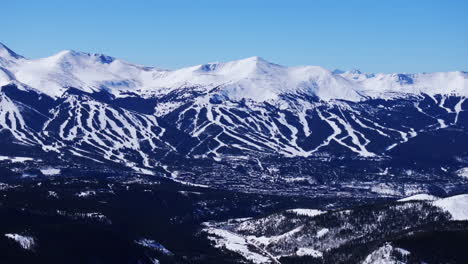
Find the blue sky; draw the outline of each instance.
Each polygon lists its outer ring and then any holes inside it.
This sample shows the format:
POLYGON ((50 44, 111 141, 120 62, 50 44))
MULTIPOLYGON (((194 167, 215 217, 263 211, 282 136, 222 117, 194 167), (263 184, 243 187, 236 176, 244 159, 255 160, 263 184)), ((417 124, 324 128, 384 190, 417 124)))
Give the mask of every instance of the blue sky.
POLYGON ((347 69, 356 68, 369 72, 422 72, 468 70, 468 0, 431 1, 408 0, 378 1, 373 0, 283 1, 244 0, 228 1, 195 0, 187 1, 178 0, 152 1, 83 0, 77 1, 23 0, 19 1, 3 1, 0 31, 0 41, 22 55, 32 58, 45 57, 65 49, 104 53, 136 63, 170 69, 216 61, 225 61, 254 56, 260 56, 270 61, 284 65, 319 65, 331 69, 347 69))

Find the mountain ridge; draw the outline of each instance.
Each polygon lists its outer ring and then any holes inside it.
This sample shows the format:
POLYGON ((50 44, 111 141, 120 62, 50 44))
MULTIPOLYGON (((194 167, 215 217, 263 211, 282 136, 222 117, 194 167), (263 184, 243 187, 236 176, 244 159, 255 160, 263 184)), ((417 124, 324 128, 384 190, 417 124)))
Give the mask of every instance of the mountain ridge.
POLYGON ((356 71, 335 73, 318 66, 284 67, 257 57, 232 62, 204 64, 172 71, 146 67, 99 54, 64 51, 55 56, 35 60, 21 59, 0 67, 0 155, 28 157, 47 167, 59 166, 68 168, 70 163, 96 168, 100 171, 123 169, 136 173, 167 176, 176 180, 217 187, 244 190, 272 188, 276 192, 290 192, 296 187, 306 192, 323 192, 321 186, 338 182, 349 187, 342 190, 352 196, 354 192, 411 195, 415 190, 426 191, 432 188, 443 188, 449 191, 465 180, 456 173, 468 166, 466 134, 468 127, 468 99, 462 92, 466 74, 461 72, 428 74, 367 74, 356 71), (416 184, 421 177, 436 179, 440 187, 416 184), (372 184, 383 180, 390 181, 377 185, 372 184), (432 85, 421 90, 427 83, 432 85))
POLYGON ((363 73, 357 70, 345 71, 333 71, 317 66, 301 66, 287 67, 269 62, 260 57, 251 57, 235 61, 203 64, 172 70, 165 70, 133 64, 107 55, 66 50, 45 58, 30 60, 22 57, 1 43, 0 62, 4 74, 0 76, 0 84, 5 84, 14 80, 48 95, 57 98, 70 86, 88 92, 97 92, 103 89, 109 90, 116 96, 121 97, 130 92, 139 94, 146 97, 158 96, 185 87, 205 87, 205 91, 218 87, 221 95, 236 100, 248 99, 259 102, 278 100, 282 94, 305 94, 318 97, 324 101, 336 100, 360 101, 368 98, 381 98, 385 99, 408 95, 434 94, 450 94, 464 96, 468 96, 468 74, 463 71, 407 74, 401 73, 386 74, 382 73, 363 73))

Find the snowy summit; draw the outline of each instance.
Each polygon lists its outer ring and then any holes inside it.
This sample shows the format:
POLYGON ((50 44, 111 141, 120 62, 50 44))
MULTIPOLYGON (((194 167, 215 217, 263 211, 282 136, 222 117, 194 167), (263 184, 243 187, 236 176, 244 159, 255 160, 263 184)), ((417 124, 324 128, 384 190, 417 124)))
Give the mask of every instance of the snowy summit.
POLYGON ((0 85, 16 82, 27 88, 34 89, 53 97, 59 97, 67 88, 72 87, 88 92, 95 92, 105 89, 117 96, 122 96, 128 92, 137 93, 147 96, 163 94, 177 89, 201 87, 207 91, 214 89, 221 95, 233 100, 248 99, 259 102, 279 99, 280 95, 295 94, 317 97, 325 101, 335 99, 358 101, 368 98, 385 98, 413 94, 451 94, 468 96, 468 74, 464 72, 449 72, 406 74, 381 74, 363 73, 358 70, 346 71, 331 71, 318 66, 309 66, 287 67, 269 62, 257 56, 230 62, 205 64, 174 70, 165 70, 133 64, 102 54, 95 54, 66 50, 46 58, 30 60, 19 55, 4 45, 0 43, 0 85))

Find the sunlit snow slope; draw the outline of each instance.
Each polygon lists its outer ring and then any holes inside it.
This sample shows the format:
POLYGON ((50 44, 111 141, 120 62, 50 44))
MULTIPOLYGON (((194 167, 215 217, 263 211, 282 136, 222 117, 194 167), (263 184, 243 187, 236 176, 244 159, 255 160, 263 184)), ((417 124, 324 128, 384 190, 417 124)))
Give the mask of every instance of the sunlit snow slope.
MULTIPOLYGON (((32 147, 45 152, 65 153, 98 162, 117 162, 133 168, 142 169, 159 167, 162 156, 175 155, 188 158, 210 158, 218 161, 228 158, 267 157, 298 157, 343 156, 365 158, 379 158, 410 153, 404 148, 415 149, 430 135, 438 137, 439 133, 465 133, 468 122, 467 73, 461 72, 406 74, 372 74, 355 71, 332 71, 316 66, 284 67, 256 57, 231 62, 206 64, 175 70, 164 70, 132 64, 109 56, 72 51, 63 51, 50 57, 32 60, 17 54, 0 43, 0 133, 5 135, 5 145, 18 144, 32 147)), ((461 149, 465 145, 451 142, 461 149)), ((458 148, 449 148, 460 155, 458 148)), ((444 144, 441 140, 429 144, 444 144)))

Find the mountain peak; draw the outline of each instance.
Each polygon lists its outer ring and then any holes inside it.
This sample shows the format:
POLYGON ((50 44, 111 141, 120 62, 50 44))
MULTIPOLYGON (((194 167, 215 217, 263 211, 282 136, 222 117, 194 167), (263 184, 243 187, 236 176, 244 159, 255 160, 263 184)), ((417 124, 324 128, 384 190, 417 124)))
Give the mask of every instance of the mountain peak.
POLYGON ((115 59, 114 57, 113 57, 98 53, 91 53, 83 52, 72 50, 62 50, 49 58, 53 58, 57 60, 73 60, 86 59, 90 59, 95 60, 101 63, 106 64, 112 63, 115 59))
POLYGON ((253 57, 249 57, 242 60, 245 61, 259 62, 261 63, 264 62, 269 62, 267 61, 261 57, 259 56, 251 56, 253 57))
POLYGON ((346 71, 340 69, 336 69, 331 72, 334 74, 342 74, 346 72, 346 71))
POLYGON ((228 68, 235 69, 239 71, 244 71, 245 73, 266 74, 270 74, 279 73, 279 71, 284 71, 285 67, 268 61, 258 56, 249 57, 244 59, 224 63, 225 67, 228 68))
POLYGON ((142 91, 146 94, 157 94, 183 87, 222 87, 224 94, 235 99, 247 98, 258 101, 276 99, 279 95, 298 93, 315 95, 325 100, 338 99, 357 101, 365 97, 387 97, 394 94, 454 94, 467 95, 466 83, 467 73, 399 74, 378 74, 362 73, 358 70, 343 71, 337 70, 332 72, 319 66, 301 66, 289 67, 272 63, 259 56, 255 56, 232 61, 203 64, 170 71, 162 71, 152 68, 133 64, 98 53, 89 53, 72 50, 63 50, 49 57, 27 61, 0 42, 0 66, 10 73, 4 80, 14 79, 54 97, 60 96, 64 88, 70 86, 88 91, 93 91, 105 88, 111 91, 115 90, 116 94, 122 91, 142 91))
POLYGON ((16 53, 9 48, 7 46, 0 42, 0 58, 4 58, 9 60, 16 59, 14 60, 25 58, 20 55, 16 53))
POLYGON ((73 58, 80 57, 85 54, 84 53, 72 50, 62 50, 51 56, 44 59, 49 59, 60 60, 73 58))
POLYGON ((262 72, 264 73, 279 68, 283 68, 283 66, 279 65, 269 62, 262 58, 257 56, 254 56, 243 59, 225 62, 220 62, 204 64, 196 66, 195 71, 198 72, 209 72, 213 74, 225 75, 229 75, 234 73, 238 76, 240 75, 245 76, 250 74, 262 72))
POLYGON ((349 73, 354 74, 362 74, 362 73, 359 69, 353 68, 355 69, 351 69, 349 72, 349 73))
POLYGON ((282 66, 271 62, 270 62, 259 56, 254 56, 239 60, 236 62, 249 63, 257 65, 271 65, 282 66))
POLYGON ((85 53, 73 50, 63 50, 59 52, 55 55, 58 56, 77 56, 85 53))

